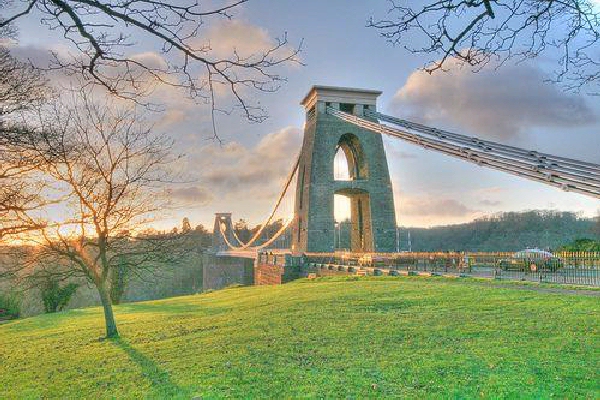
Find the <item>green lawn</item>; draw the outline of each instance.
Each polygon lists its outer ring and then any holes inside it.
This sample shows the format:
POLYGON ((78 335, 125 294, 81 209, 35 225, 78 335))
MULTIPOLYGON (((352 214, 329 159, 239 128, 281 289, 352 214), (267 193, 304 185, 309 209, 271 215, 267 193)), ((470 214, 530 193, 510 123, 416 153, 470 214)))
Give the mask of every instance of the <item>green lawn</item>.
POLYGON ((600 398, 599 297, 545 293, 442 278, 401 278, 326 279, 296 282, 280 286, 236 288, 206 294, 118 306, 116 311, 122 339, 102 341, 103 327, 101 309, 91 308, 25 319, 0 326, 0 398, 129 398, 318 397, 362 398, 366 397, 461 398, 483 397, 538 398, 559 397, 600 398))

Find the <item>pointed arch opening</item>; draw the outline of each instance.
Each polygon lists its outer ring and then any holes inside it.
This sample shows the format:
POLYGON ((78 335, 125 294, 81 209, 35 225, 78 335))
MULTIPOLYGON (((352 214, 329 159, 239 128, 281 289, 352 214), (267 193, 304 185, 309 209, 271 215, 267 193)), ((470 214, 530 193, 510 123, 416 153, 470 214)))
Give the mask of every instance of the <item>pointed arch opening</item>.
POLYGON ((334 180, 347 181, 367 179, 368 175, 368 167, 365 161, 363 149, 357 137, 352 134, 348 133, 341 136, 336 147, 333 169, 334 169, 334 180))

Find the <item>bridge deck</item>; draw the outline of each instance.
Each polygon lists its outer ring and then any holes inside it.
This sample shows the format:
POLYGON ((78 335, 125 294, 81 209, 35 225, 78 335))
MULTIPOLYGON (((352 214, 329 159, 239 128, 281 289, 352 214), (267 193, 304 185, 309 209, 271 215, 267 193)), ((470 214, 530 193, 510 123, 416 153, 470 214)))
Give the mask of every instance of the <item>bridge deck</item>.
POLYGON ((232 257, 241 258, 256 259, 259 252, 263 253, 278 254, 290 254, 291 251, 287 249, 278 249, 258 250, 249 248, 251 249, 240 250, 236 250, 222 251, 216 253, 216 256, 223 257, 232 257))

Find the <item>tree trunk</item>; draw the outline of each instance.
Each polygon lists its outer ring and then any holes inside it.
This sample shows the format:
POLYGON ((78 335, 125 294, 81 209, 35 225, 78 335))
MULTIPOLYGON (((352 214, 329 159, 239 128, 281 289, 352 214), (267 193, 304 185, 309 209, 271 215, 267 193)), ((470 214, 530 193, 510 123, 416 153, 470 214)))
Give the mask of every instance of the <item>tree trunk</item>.
POLYGON ((105 286, 106 285, 98 285, 98 289, 100 296, 101 301, 104 311, 106 330, 106 338, 115 338, 119 336, 119 335, 112 307, 112 304, 110 296, 105 286))

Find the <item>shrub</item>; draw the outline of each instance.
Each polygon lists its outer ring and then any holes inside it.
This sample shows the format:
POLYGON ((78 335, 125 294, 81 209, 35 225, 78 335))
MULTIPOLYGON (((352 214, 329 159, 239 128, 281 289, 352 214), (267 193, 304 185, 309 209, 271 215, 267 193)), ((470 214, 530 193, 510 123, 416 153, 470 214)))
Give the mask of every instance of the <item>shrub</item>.
POLYGON ((572 242, 565 245, 559 248, 559 251, 576 252, 585 251, 592 252, 596 252, 600 251, 600 240, 596 240, 585 238, 580 238, 582 239, 577 239, 572 242))
POLYGON ((21 312, 21 298, 19 294, 13 291, 8 291, 10 292, 0 293, 0 320, 6 320, 15 319, 19 317, 21 312))
POLYGON ((50 278, 40 286, 42 299, 46 313, 53 313, 58 311, 62 311, 76 291, 79 285, 74 283, 70 283, 62 287, 56 279, 50 278))

